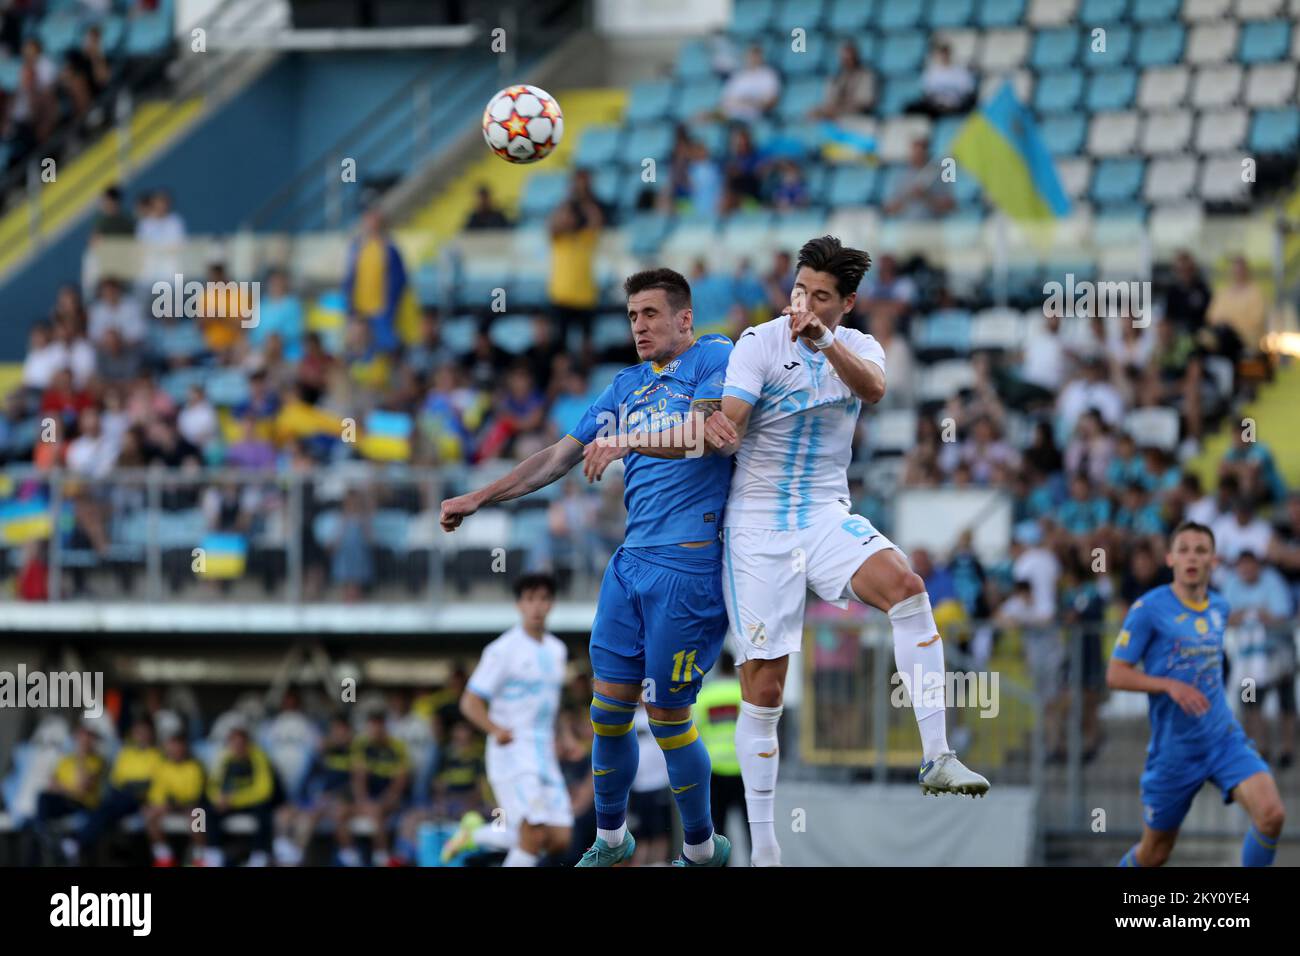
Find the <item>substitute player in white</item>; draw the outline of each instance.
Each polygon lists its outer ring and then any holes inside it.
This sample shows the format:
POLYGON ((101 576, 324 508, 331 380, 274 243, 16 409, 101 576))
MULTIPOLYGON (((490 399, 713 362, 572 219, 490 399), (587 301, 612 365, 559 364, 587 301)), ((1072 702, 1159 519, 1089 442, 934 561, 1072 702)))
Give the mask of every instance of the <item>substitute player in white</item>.
POLYGON ((808 241, 800 251, 791 304, 780 317, 742 332, 729 360, 721 408, 706 420, 705 438, 715 449, 735 455, 736 465, 725 513, 723 587, 744 697, 735 740, 744 783, 754 865, 780 865, 774 825, 774 794, 778 768, 777 735, 789 654, 800 651, 806 590, 843 608, 851 598, 888 613, 894 636, 896 665, 910 691, 924 749, 919 781, 924 793, 985 794, 989 782, 962 765, 947 744, 942 695, 919 690, 944 687, 943 650, 922 578, 912 571, 904 554, 864 517, 851 513, 846 469, 862 402, 878 403, 886 389, 884 352, 874 337, 840 325, 855 304, 857 287, 870 264, 870 256, 829 236, 808 241), (911 687, 919 668, 921 688, 911 687))
POLYGON ((546 619, 554 604, 555 584, 548 575, 535 574, 522 576, 514 585, 521 622, 487 645, 462 697, 459 707, 466 718, 487 736, 486 767, 490 785, 504 817, 505 827, 488 823, 472 836, 476 845, 492 845, 503 837, 510 847, 504 866, 536 866, 541 855, 568 850, 573 822, 572 806, 555 751, 556 724, 568 652, 563 642, 546 631, 546 619))

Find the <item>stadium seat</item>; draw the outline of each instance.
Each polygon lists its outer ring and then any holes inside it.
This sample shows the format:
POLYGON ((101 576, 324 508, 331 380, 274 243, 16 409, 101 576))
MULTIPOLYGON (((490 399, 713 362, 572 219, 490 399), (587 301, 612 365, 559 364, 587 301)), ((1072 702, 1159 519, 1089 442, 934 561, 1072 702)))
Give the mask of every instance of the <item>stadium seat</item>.
POLYGON ((933 0, 926 14, 926 20, 928 27, 932 30, 965 27, 971 22, 975 7, 975 0, 933 0))
POLYGON ((890 117, 902 113, 906 106, 920 97, 922 92, 920 77, 916 74, 889 78, 884 84, 884 88, 879 100, 877 112, 880 117, 890 117))
POLYGON ((1076 64, 1083 38, 1082 34, 1077 27, 1062 27, 1038 31, 1034 36, 1029 62, 1034 69, 1040 71, 1071 68, 1076 64))
POLYGON ((956 29, 943 32, 942 38, 951 47, 953 62, 969 66, 975 62, 981 34, 979 30, 969 29, 956 29))
POLYGON ((613 125, 591 125, 583 131, 574 154, 574 164, 580 167, 595 169, 613 162, 618 154, 619 141, 622 133, 621 127, 613 125))
POLYGON ((82 31, 82 24, 79 16, 66 14, 49 14, 44 17, 37 28, 36 32, 44 48, 45 54, 52 60, 61 60, 67 51, 79 45, 82 31))
POLYGON ((774 17, 774 25, 784 36, 789 37, 791 31, 796 28, 801 28, 807 31, 808 39, 812 39, 814 32, 820 25, 826 14, 827 0, 781 0, 774 17))
POLYGON ((1025 0, 980 0, 976 17, 976 24, 985 29, 989 29, 1013 26, 1020 23, 1024 16, 1025 6, 1025 0))
POLYGON ((920 25, 924 4, 917 2, 898 2, 898 0, 883 0, 878 7, 876 21, 876 27, 885 32, 911 29, 920 25))
POLYGON ((1231 20, 1222 22, 1208 22, 1196 24, 1187 42, 1186 61, 1191 65, 1216 65, 1224 63, 1231 59, 1236 48, 1238 33, 1238 25, 1231 20))
POLYGON ((999 73, 1012 71, 1026 63, 1029 50, 1029 31, 1023 28, 992 29, 985 32, 979 51, 979 68, 986 73, 999 73))
POLYGON ((1188 236, 1199 234, 1204 218, 1202 203, 1198 200, 1162 205, 1153 209, 1149 222, 1152 240, 1157 247, 1177 247, 1185 245, 1188 236))
POLYGON ((1118 68, 1128 64, 1134 43, 1134 31, 1130 27, 1114 24, 1104 27, 1105 50, 1093 50, 1094 41, 1091 31, 1086 39, 1082 61, 1084 67, 1095 70, 1102 70, 1118 68))
POLYGON ((868 442, 873 454, 904 454, 916 445, 918 414, 915 408, 882 410, 867 419, 867 430, 868 442))
POLYGON ((1177 409, 1165 407, 1143 407, 1130 410, 1123 420, 1123 427, 1126 433, 1132 436, 1139 447, 1157 447, 1167 451, 1173 451, 1178 444, 1180 424, 1180 417, 1177 409))
POLYGON ((877 140, 880 160, 886 163, 905 162, 909 157, 912 143, 916 138, 929 136, 930 130, 930 120, 924 116, 906 115, 885 120, 881 125, 877 134, 877 140))
POLYGON ((1191 193, 1196 184, 1197 162, 1195 158, 1179 155, 1154 160, 1148 165, 1142 196, 1149 203, 1167 203, 1183 199, 1191 193))
POLYGON ((1093 73, 1090 78, 1085 99, 1085 108, 1090 112, 1117 111, 1131 108, 1135 100, 1137 85, 1137 72, 1132 69, 1118 69, 1093 73))
POLYGON ((1078 12, 1079 22, 1087 24, 1101 24, 1114 22, 1122 19, 1127 15, 1128 0, 1083 0, 1078 12))
POLYGON ((1288 62, 1272 64, 1259 64, 1251 67, 1247 76, 1245 95, 1245 104, 1253 108, 1284 106, 1293 101, 1296 90, 1297 76, 1296 64, 1288 62))
POLYGON ((876 0, 831 0, 827 20, 827 26, 830 32, 837 35, 851 34, 863 29, 872 22, 876 12, 876 0))
POLYGON ((671 110, 672 118, 684 121, 689 121, 699 114, 715 110, 719 106, 722 84, 717 78, 708 77, 684 81, 671 110))
POLYGON ((1142 127, 1140 148, 1143 153, 1154 154, 1183 152, 1187 147, 1191 137, 1193 126, 1193 118, 1191 112, 1184 110, 1148 113, 1142 127))
POLYGON ((865 205, 876 200, 882 194, 878 193, 881 176, 876 168, 866 167, 847 166, 836 168, 831 175, 827 192, 827 203, 833 207, 865 205))
POLYGON ((468 355, 473 349, 478 327, 477 320, 472 316, 462 315, 450 319, 443 323, 441 336, 443 344, 454 354, 461 356, 468 355))
POLYGON ((700 79, 714 76, 711 52, 707 39, 692 39, 684 43, 679 51, 675 70, 677 77, 685 81, 700 79))
POLYGON ((1092 161, 1085 157, 1057 157, 1056 164, 1059 179, 1066 194, 1071 200, 1077 200, 1085 197, 1092 178, 1092 161))
POLYGON ((1045 117, 1039 125, 1039 131, 1042 139, 1050 152, 1055 156, 1066 156, 1078 154, 1082 150, 1087 132, 1087 119, 1076 111, 1062 114, 1052 114, 1045 117))
POLYGON ((954 309, 935 311, 920 322, 920 328, 913 336, 915 348, 919 351, 955 353, 961 355, 967 354, 971 347, 971 337, 972 317, 968 311, 954 309))
POLYGON ((627 226, 632 238, 629 244, 629 251, 635 255, 647 255, 656 253, 672 229, 671 218, 660 213, 641 213, 627 226))
POLYGON ((882 39, 875 64, 876 69, 884 76, 889 77, 918 73, 923 69, 928 43, 926 35, 920 31, 908 31, 893 34, 882 39))
POLYGON ((1078 6, 1078 0, 1031 0, 1026 17, 1027 24, 1037 28, 1042 28, 1063 26, 1072 22, 1078 6))
POLYGON ((1281 60, 1287 56, 1290 44, 1290 25, 1286 20, 1248 21, 1242 30, 1238 51, 1238 58, 1244 65, 1281 60))
POLYGON ((1143 27, 1139 33, 1135 55, 1135 62, 1137 66, 1144 68, 1175 65, 1181 57, 1186 37, 1185 27, 1179 22, 1157 22, 1143 27))
POLYGON ((129 20, 124 48, 129 55, 135 57, 147 57, 158 56, 166 52, 172 41, 172 25, 170 12, 160 8, 157 12, 137 14, 129 20))
POLYGON ((1144 110, 1161 110, 1172 109, 1182 105, 1187 95, 1191 79, 1190 71, 1185 67, 1179 65, 1162 68, 1143 69, 1139 83, 1137 105, 1144 110))
POLYGON ((1201 154, 1218 152, 1238 148, 1244 143, 1249 121, 1249 113, 1241 108, 1202 112, 1198 119, 1195 138, 1195 150, 1201 154))
POLYGON ((1231 105, 1237 100, 1242 83, 1243 71, 1241 66, 1235 63, 1203 68, 1197 71, 1192 86, 1191 105, 1198 110, 1214 109, 1231 105))
POLYGON ((733 6, 731 25, 731 31, 738 36, 747 37, 755 36, 767 30, 772 23, 776 10, 775 0, 736 0, 733 6))
POLYGON ((1236 0, 1235 13, 1238 19, 1248 20, 1270 19, 1286 15, 1286 0, 1236 0))
POLYGON ((519 204, 519 213, 521 218, 545 217, 564 199, 568 192, 570 176, 567 172, 536 172, 529 178, 519 204))
POLYGON ((186 367, 173 370, 164 376, 160 383, 161 388, 175 401, 179 404, 183 404, 187 398, 189 389, 195 385, 201 388, 205 385, 211 370, 194 367, 186 367))
POLYGON ((629 127, 623 137, 620 149, 620 158, 623 165, 635 167, 639 173, 644 158, 653 158, 658 163, 666 162, 671 154, 674 137, 673 127, 669 123, 653 122, 629 127))
POLYGON ((672 104, 676 97, 676 85, 670 80, 658 80, 639 83, 633 86, 629 93, 627 107, 624 116, 624 122, 635 123, 661 121, 670 114, 672 104))
POLYGON ((1042 74, 1036 86, 1033 101, 1035 110, 1040 114, 1069 112, 1077 109, 1083 94, 1084 86, 1083 75, 1075 70, 1063 70, 1042 74))
POLYGON ((826 81, 819 77, 802 77, 788 81, 785 85, 776 108, 776 115, 784 121, 798 121, 806 119, 809 111, 820 104, 825 94, 826 81))
POLYGON ((101 32, 101 46, 107 56, 117 55, 124 45, 128 19, 122 16, 111 15, 106 17, 100 22, 101 32))
POLYGON ((227 368, 214 371, 206 383, 206 394, 209 401, 216 405, 229 407, 240 404, 246 400, 250 392, 247 374, 240 368, 227 368))
POLYGON ((1278 154, 1293 152, 1300 141, 1300 110, 1294 107, 1260 110, 1254 114, 1251 122, 1248 145, 1252 152, 1262 154, 1278 154))
POLYGON ((1182 12, 1183 19, 1195 23, 1206 21, 1217 21, 1227 19, 1233 0, 1184 0, 1182 12))
POLYGON ((1145 165, 1144 160, 1134 157, 1104 159, 1099 162, 1095 170, 1090 195, 1093 202, 1100 205, 1121 203, 1137 198, 1142 184, 1145 165))
POLYGON ((945 402, 955 396, 963 389, 974 387, 976 381, 974 365, 966 360, 949 360, 918 368, 917 380, 917 396, 923 402, 945 402))
POLYGON ((949 145, 968 118, 964 116, 944 116, 935 121, 930 131, 930 137, 931 157, 935 158, 949 155, 949 145))
POLYGON ((184 320, 176 320, 173 324, 156 328, 154 335, 158 350, 162 356, 168 359, 190 359, 202 354, 206 347, 202 333, 196 322, 184 320))
POLYGON ((796 48, 792 40, 786 39, 780 45, 772 61, 774 66, 789 79, 795 77, 818 76, 828 64, 836 63, 836 49, 833 41, 820 33, 809 32, 804 39, 802 48, 796 48))
POLYGON ((1129 13, 1131 18, 1139 24, 1168 23, 1177 19, 1182 0, 1132 0, 1129 13))
POLYGON ((1094 114, 1089 128, 1088 151, 1093 154, 1104 157, 1126 154, 1134 150, 1137 143, 1139 127, 1139 116, 1136 111, 1094 114))
POLYGON ((528 352, 535 344, 535 329, 531 317, 524 315, 503 315, 494 317, 488 327, 488 335, 493 344, 507 353, 516 356, 528 352))

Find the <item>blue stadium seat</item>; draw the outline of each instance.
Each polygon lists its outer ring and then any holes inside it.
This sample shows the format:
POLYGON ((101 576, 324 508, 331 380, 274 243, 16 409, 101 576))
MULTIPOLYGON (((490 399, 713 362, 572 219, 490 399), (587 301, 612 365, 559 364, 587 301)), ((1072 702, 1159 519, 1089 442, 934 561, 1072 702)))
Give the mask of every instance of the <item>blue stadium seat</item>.
POLYGON ((1138 75, 1134 69, 1120 69, 1093 73, 1090 79, 1085 100, 1085 107, 1091 112, 1114 111, 1130 109, 1133 105, 1136 95, 1138 75))
POLYGON ((968 311, 955 309, 937 311, 922 321, 921 328, 915 337, 916 348, 936 351, 951 350, 963 354, 970 352, 971 342, 972 316, 968 311))
POLYGON ((443 342, 449 350, 458 355, 467 355, 472 351, 478 328, 477 320, 472 316, 462 315, 451 318, 443 324, 441 336, 443 342))
POLYGON ((1257 153, 1287 153, 1295 150, 1300 139, 1300 109, 1289 107, 1288 108, 1257 110, 1252 117, 1248 140, 1250 151, 1257 153))
POLYGON ((621 126, 598 124, 587 127, 583 132, 574 155, 574 164, 580 167, 598 168, 614 161, 618 153, 619 142, 622 131, 621 126))
POLYGON ((1076 22, 1084 24, 1103 24, 1113 22, 1122 18, 1126 15, 1129 0, 1083 0, 1077 15, 1076 22))
POLYGON ((1093 52, 1091 32, 1086 38, 1082 59, 1083 65, 1090 69, 1098 70, 1119 67, 1128 63, 1134 42, 1134 32, 1131 27, 1120 25, 1110 25, 1105 27, 1105 50, 1093 52))
POLYGON ((1244 65, 1286 59, 1290 37, 1290 25, 1286 20, 1248 21, 1242 30, 1239 45, 1239 59, 1244 65))
POLYGON ((597 354, 614 349, 623 348, 628 344, 628 320, 626 316, 620 313, 601 313, 594 322, 592 329, 592 345, 597 354))
POLYGON ((875 200, 878 195, 879 174, 876 168, 866 167, 850 166, 837 168, 831 173, 826 193, 826 201, 833 208, 865 205, 875 200))
POLYGON ((1182 58, 1186 34, 1185 27, 1179 22, 1153 24, 1143 27, 1138 38, 1135 59, 1136 65, 1143 68, 1174 65, 1182 58))
POLYGON ((441 291, 440 286, 440 276, 436 263, 431 262, 423 265, 416 269, 413 278, 413 282, 417 299, 420 305, 430 305, 439 304, 441 291))
POLYGON ((786 83, 777 106, 777 115, 784 121, 796 121, 805 119, 809 111, 820 103, 824 95, 826 83, 821 77, 803 77, 786 83))
POLYGON ((0 54, 0 89, 9 92, 16 90, 20 79, 21 63, 18 58, 0 54))
POLYGON ((169 511, 163 510, 159 512, 157 528, 160 545, 165 549, 190 549, 198 545, 206 530, 206 520, 200 509, 194 508, 181 511, 169 511))
POLYGON ((672 106, 671 113, 673 118, 681 120, 690 120, 698 114, 716 109, 719 104, 722 82, 714 78, 696 79, 683 83, 676 100, 672 106))
POLYGON ((819 27, 826 13, 827 4, 826 0, 781 0, 774 18, 774 26, 788 38, 794 28, 804 28, 810 39, 814 30, 819 27))
POLYGON ((211 403, 221 406, 235 406, 246 400, 250 391, 247 374, 241 368, 224 368, 212 372, 206 383, 206 394, 211 403))
POLYGON ((1140 192, 1146 163, 1142 158, 1125 157, 1104 159, 1098 163, 1094 172, 1090 195, 1094 203, 1101 205, 1113 205, 1135 200, 1140 192))
POLYGON ((1024 15, 1025 7, 1025 0, 982 0, 975 22, 984 29, 1010 27, 1019 24, 1024 15))
POLYGON ((950 29, 968 26, 971 21, 974 11, 974 0, 933 0, 928 9, 926 20, 927 26, 931 29, 950 29))
POLYGON ((886 77, 894 77, 906 74, 918 74, 922 71, 928 46, 927 35, 920 31, 908 31, 894 34, 881 38, 875 65, 878 71, 886 77))
POLYGON ((930 136, 930 150, 932 158, 948 155, 949 144, 969 117, 963 116, 945 116, 937 119, 931 129, 930 136))
POLYGON ((112 15, 105 18, 100 22, 101 32, 101 45, 106 55, 112 55, 117 53, 123 45, 126 33, 127 19, 121 16, 112 15))
POLYGON ((691 80, 714 76, 711 55, 708 42, 702 39, 692 39, 683 44, 679 53, 676 65, 676 75, 683 80, 691 80))
POLYGON ((1077 108, 1081 100, 1084 86, 1083 77, 1077 70, 1060 70, 1041 75, 1035 88, 1034 97, 1034 108, 1039 114, 1070 111, 1077 108))
POLYGON ((160 382, 161 388, 175 401, 179 404, 183 404, 187 398, 188 391, 193 386, 203 387, 210 373, 208 369, 193 367, 185 367, 173 371, 165 375, 160 382))
POLYGON ((172 41, 171 20, 168 12, 160 9, 158 12, 142 14, 132 18, 128 23, 125 47, 127 54, 134 57, 158 56, 166 52, 172 41))
POLYGON ((886 118, 900 114, 908 104, 919 98, 922 92, 920 77, 916 74, 893 77, 887 80, 879 99, 878 112, 880 116, 886 118))
POLYGON ((1083 114, 1076 112, 1046 115, 1039 125, 1040 134, 1049 151, 1055 156, 1079 155, 1082 151, 1087 137, 1088 120, 1083 114))
POLYGON ((731 24, 731 32, 739 36, 754 36, 767 30, 772 23, 776 12, 776 0, 735 0, 731 24))
POLYGON ((876 13, 876 0, 832 0, 827 18, 827 25, 830 31, 837 34, 849 34, 860 30, 871 24, 876 13))
POLYGON ((1040 30, 1035 34, 1030 55, 1030 65, 1038 71, 1067 68, 1073 66, 1076 62, 1081 44, 1082 34, 1074 26, 1040 30))
POLYGON ((1130 15, 1133 20, 1140 24, 1169 23, 1177 20, 1180 10, 1181 0, 1132 0, 1130 15))
POLYGON ((822 73, 825 67, 836 64, 835 49, 830 39, 819 33, 809 32, 805 38, 802 51, 796 51, 793 47, 793 42, 788 37, 782 41, 772 61, 774 66, 785 75, 787 79, 822 73))
POLYGON ((691 127, 691 137, 701 143, 708 149, 711 156, 720 160, 726 155, 728 147, 728 135, 729 129, 726 124, 715 122, 691 127))
POLYGON ((885 0, 878 10, 876 26, 882 31, 895 31, 917 27, 921 25, 921 18, 924 4, 916 0, 912 2, 893 0, 885 0))
POLYGON ((624 120, 629 123, 646 122, 662 120, 670 114, 675 95, 675 85, 670 81, 663 80, 638 83, 630 91, 624 120))
POLYGON ((670 124, 658 122, 630 126, 625 132, 620 150, 622 164, 640 169, 643 159, 652 158, 661 163, 669 158, 673 146, 674 130, 670 124))
POLYGON ((519 213, 521 218, 533 218, 547 216, 566 196, 569 186, 569 174, 565 172, 537 172, 530 177, 520 200, 519 213))
POLYGON ((673 227, 670 217, 657 213, 646 213, 637 216, 627 227, 630 234, 629 250, 634 254, 643 255, 656 253, 673 227))
POLYGON ((495 346, 512 355, 518 355, 528 352, 535 344, 535 331, 532 319, 524 315, 495 316, 489 326, 488 335, 495 346))
POLYGON ((37 30, 37 34, 45 50, 46 55, 53 61, 60 60, 66 52, 79 44, 82 30, 82 24, 80 18, 74 15, 60 14, 51 14, 44 17, 37 30))
POLYGON ((860 59, 863 63, 870 64, 874 64, 875 60, 876 40, 876 35, 873 33, 864 33, 854 38, 858 49, 860 59))
POLYGON ((514 276, 508 284, 508 290, 509 300, 513 307, 523 309, 533 308, 538 309, 546 307, 549 303, 549 296, 546 289, 547 281, 545 275, 534 274, 514 276))
POLYGON ((624 171, 616 165, 611 164, 595 169, 592 175, 592 190, 595 196, 603 203, 617 205, 620 199, 620 193, 627 191, 620 188, 626 183, 624 171))

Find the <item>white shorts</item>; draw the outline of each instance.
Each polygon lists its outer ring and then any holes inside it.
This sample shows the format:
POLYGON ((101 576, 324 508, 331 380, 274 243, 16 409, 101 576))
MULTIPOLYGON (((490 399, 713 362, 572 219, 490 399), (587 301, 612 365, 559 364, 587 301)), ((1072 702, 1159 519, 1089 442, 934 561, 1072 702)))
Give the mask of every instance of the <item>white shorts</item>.
POLYGON ((724 534, 723 588, 729 620, 728 645, 738 664, 751 659, 777 659, 801 650, 806 592, 810 589, 821 598, 842 608, 857 597, 851 586, 852 576, 870 556, 887 549, 900 550, 864 517, 833 508, 814 520, 806 530, 784 531, 748 528, 726 528, 724 534))
POLYGON ((559 769, 556 765, 542 773, 532 770, 525 770, 507 775, 489 773, 489 781, 497 803, 504 813, 506 826, 515 831, 520 824, 525 822, 532 825, 565 828, 573 827, 573 816, 570 798, 559 769))

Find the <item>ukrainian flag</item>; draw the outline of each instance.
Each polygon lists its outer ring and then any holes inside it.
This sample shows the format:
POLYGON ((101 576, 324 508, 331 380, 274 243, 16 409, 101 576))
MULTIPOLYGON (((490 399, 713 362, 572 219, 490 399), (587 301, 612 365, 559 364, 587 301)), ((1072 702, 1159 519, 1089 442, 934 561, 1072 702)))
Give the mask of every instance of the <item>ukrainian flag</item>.
POLYGON ((11 546, 50 538, 53 531, 53 518, 48 503, 43 499, 35 498, 31 499, 0 502, 0 543, 11 546))
POLYGON ((978 180, 990 201, 1011 218, 1020 221, 1044 221, 1068 215, 1070 203, 1062 187, 1049 151, 1038 133, 1031 114, 1016 98, 1009 80, 992 99, 962 125, 952 143, 951 152, 959 165, 958 176, 965 172, 978 180))
POLYGON ((201 573, 203 577, 214 579, 238 579, 244 574, 247 558, 247 543, 242 535, 231 533, 210 533, 203 538, 200 545, 204 553, 205 570, 201 573))
POLYGON ((405 413, 384 411, 373 411, 367 416, 364 432, 358 447, 364 456, 375 461, 405 461, 410 458, 413 423, 411 416, 405 413))

